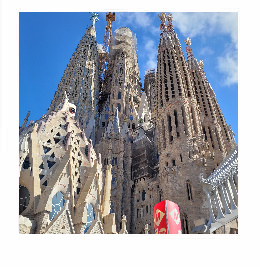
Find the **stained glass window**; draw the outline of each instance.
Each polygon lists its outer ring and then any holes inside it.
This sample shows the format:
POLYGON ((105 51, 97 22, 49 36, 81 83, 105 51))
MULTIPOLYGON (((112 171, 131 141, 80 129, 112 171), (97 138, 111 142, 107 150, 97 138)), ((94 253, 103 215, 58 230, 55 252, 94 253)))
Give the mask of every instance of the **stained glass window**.
POLYGON ((95 215, 93 206, 89 203, 86 205, 87 215, 87 223, 85 224, 84 233, 85 234, 88 230, 93 222, 95 218, 95 215))
POLYGON ((52 201, 52 210, 50 214, 49 215, 49 219, 52 220, 60 211, 63 207, 65 202, 63 193, 59 191, 60 192, 58 192, 53 196, 52 201))

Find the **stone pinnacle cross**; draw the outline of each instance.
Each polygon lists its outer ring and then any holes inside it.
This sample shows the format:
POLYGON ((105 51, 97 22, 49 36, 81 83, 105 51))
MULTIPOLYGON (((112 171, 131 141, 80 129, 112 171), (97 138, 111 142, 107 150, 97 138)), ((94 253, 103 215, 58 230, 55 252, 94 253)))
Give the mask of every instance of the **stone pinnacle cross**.
POLYGON ((99 15, 100 14, 93 12, 91 12, 91 18, 90 19, 92 20, 92 24, 95 29, 95 21, 100 19, 98 19, 99 15))

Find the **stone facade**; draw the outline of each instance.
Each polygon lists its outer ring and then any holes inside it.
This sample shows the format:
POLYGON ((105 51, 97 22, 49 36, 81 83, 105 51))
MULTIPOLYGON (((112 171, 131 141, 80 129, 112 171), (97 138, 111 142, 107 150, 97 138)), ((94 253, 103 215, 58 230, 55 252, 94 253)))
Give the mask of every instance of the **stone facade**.
POLYGON ((117 30, 109 49, 107 69, 98 77, 99 56, 96 41, 96 33, 93 26, 88 28, 73 55, 59 85, 47 114, 37 121, 27 124, 29 112, 20 130, 20 213, 27 221, 20 224, 20 233, 88 233, 133 234, 154 233, 153 212, 155 204, 163 200, 171 200, 179 205, 181 215, 182 233, 237 233, 237 218, 236 213, 238 196, 237 171, 235 180, 229 180, 223 192, 218 195, 218 191, 208 186, 214 179, 209 178, 216 172, 224 172, 223 167, 224 162, 229 162, 237 148, 231 129, 226 123, 215 96, 203 70, 203 62, 195 59, 192 52, 190 38, 186 39, 187 61, 185 58, 179 41, 172 24, 172 16, 162 13, 159 39, 157 69, 146 71, 143 94, 140 81, 135 36, 130 29, 124 27, 117 30), (211 197, 215 194, 214 202, 211 197))

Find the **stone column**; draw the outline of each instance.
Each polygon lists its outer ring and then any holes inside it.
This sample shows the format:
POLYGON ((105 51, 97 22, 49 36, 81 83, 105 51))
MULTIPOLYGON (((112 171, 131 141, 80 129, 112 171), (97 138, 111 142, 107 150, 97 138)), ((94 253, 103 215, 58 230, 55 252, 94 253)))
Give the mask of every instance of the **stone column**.
POLYGON ((209 208, 210 217, 208 223, 209 226, 210 224, 216 222, 213 211, 211 200, 211 198, 208 190, 203 186, 203 188, 207 196, 209 208))
POLYGON ((235 184, 234 183, 232 175, 229 179, 232 190, 232 191, 236 205, 238 205, 238 196, 235 184))
POLYGON ((225 180, 224 185, 226 189, 230 200, 231 206, 231 210, 233 210, 237 209, 237 207, 232 197, 228 183, 228 181, 226 181, 225 180))
POLYGON ((218 191, 217 186, 214 190, 214 194, 217 206, 218 212, 217 219, 220 219, 225 217, 221 209, 220 201, 218 193, 218 191))
POLYGON ((225 193, 223 189, 223 184, 222 184, 218 187, 220 188, 220 192, 223 202, 225 210, 225 215, 228 214, 232 213, 231 212, 228 206, 228 205, 225 193))

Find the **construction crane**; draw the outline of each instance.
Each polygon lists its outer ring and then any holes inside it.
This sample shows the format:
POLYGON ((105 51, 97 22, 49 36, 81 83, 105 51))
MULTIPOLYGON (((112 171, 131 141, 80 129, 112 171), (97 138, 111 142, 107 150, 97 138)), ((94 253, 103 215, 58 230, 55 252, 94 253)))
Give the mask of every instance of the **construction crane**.
POLYGON ((110 12, 106 14, 106 18, 107 24, 105 30, 104 39, 102 49, 103 50, 99 52, 99 80, 100 94, 102 90, 103 81, 105 72, 108 62, 109 48, 111 43, 112 37, 112 22, 115 21, 115 14, 114 12, 112 13, 110 12))

